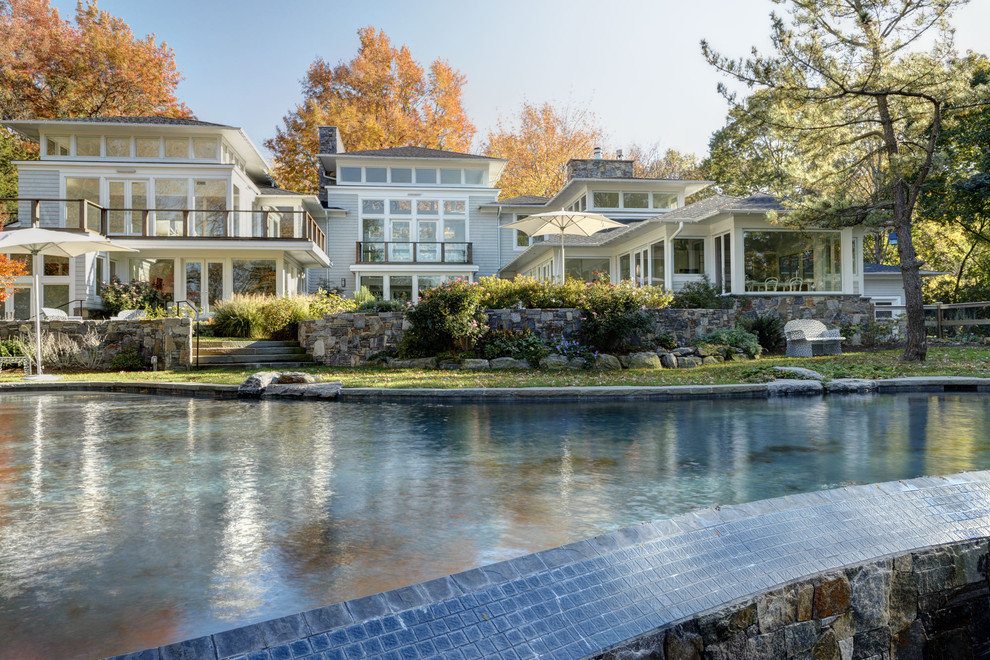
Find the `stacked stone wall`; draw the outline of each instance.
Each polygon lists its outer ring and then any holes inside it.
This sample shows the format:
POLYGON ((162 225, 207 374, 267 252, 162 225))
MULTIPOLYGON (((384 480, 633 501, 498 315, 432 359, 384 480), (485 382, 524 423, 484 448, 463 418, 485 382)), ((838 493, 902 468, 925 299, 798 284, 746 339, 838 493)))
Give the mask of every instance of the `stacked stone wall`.
MULTIPOLYGON (((730 309, 661 309, 651 311, 655 318, 654 331, 633 339, 633 344, 651 346, 658 335, 672 335, 678 343, 691 343, 717 329, 734 327, 740 316, 748 314, 773 314, 786 321, 799 318, 812 318, 820 320, 830 327, 862 323, 872 317, 872 306, 868 300, 855 296, 786 296, 745 298, 743 304, 730 309)), ((377 353, 395 350, 407 323, 402 312, 331 315, 315 321, 304 321, 299 324, 299 340, 304 349, 318 361, 331 366, 356 366, 364 364, 377 353)), ((529 331, 548 339, 552 336, 576 339, 580 333, 582 313, 577 308, 554 309, 509 309, 487 310, 488 326, 495 330, 517 332, 529 331)))
MULTIPOLYGON (((158 367, 162 369, 183 369, 188 367, 192 353, 192 320, 187 318, 164 318, 162 319, 128 320, 45 321, 41 323, 42 336, 63 349, 59 352, 69 364, 64 366, 90 366, 96 368, 108 367, 114 356, 120 351, 129 347, 134 347, 146 366, 151 366, 151 357, 158 356, 158 367), (77 352, 72 356, 72 344, 77 352)), ((0 321, 0 340, 17 339, 26 342, 34 342, 34 323, 29 321, 0 321)))
POLYGON ((631 640, 593 657, 611 660, 627 658, 732 658, 745 659, 810 658, 828 660, 865 658, 899 659, 987 657, 990 652, 990 584, 988 580, 988 543, 984 540, 939 547, 819 575, 755 597, 741 604, 727 607, 631 640))

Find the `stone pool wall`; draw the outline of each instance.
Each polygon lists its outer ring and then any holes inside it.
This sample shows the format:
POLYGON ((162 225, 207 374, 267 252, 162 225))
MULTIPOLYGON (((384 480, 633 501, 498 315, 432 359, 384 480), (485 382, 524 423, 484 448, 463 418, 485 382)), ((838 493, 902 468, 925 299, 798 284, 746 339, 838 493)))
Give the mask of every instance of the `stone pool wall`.
POLYGON ((990 471, 849 487, 703 510, 626 529, 426 582, 149 650, 139 657, 145 660, 200 657, 315 660, 330 657, 586 658, 682 660, 756 658, 806 658, 831 660, 987 657, 990 653, 990 592, 988 580, 988 544, 990 540, 990 471))
MULTIPOLYGON (((50 337, 58 351, 58 360, 64 362, 64 366, 77 366, 89 368, 106 368, 120 350, 130 347, 135 348, 146 366, 150 366, 152 356, 158 356, 158 369, 187 369, 190 360, 193 335, 192 320, 188 318, 163 318, 159 319, 127 320, 43 321, 41 327, 43 338, 50 337)), ((30 321, 2 321, 0 325, 0 339, 19 339, 26 342, 33 341, 34 323, 30 321)), ((56 366, 51 359, 46 359, 46 366, 56 366)))
MULTIPOLYGON (((672 334, 677 342, 691 342, 719 328, 732 328, 740 316, 746 314, 774 314, 786 320, 801 318, 816 318, 835 328, 843 324, 859 324, 872 317, 872 303, 858 296, 792 296, 748 297, 741 306, 730 309, 668 309, 654 310, 655 321, 654 332, 638 338, 633 342, 649 346, 657 335, 672 334)), ((304 349, 318 361, 331 366, 355 366, 367 363, 370 357, 383 351, 395 350, 407 323, 402 312, 361 314, 353 313, 330 315, 318 320, 300 322, 298 339, 304 349)), ((581 311, 573 308, 553 309, 511 309, 487 310, 488 324, 492 329, 516 332, 529 331, 547 338, 551 335, 575 339, 580 333, 581 311)))

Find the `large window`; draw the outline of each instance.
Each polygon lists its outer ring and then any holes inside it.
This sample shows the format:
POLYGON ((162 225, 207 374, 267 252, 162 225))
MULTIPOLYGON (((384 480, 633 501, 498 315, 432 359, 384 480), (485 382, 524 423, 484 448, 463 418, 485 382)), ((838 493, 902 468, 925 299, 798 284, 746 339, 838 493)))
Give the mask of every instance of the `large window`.
POLYGON ((467 245, 468 224, 466 217, 466 204, 463 200, 409 199, 363 199, 361 208, 362 243, 361 248, 363 262, 421 262, 425 263, 445 261, 466 262, 468 254, 467 245))
POLYGON ((182 178, 157 178, 155 182, 155 206, 157 210, 155 220, 155 236, 177 236, 183 234, 183 215, 180 211, 188 208, 187 200, 188 194, 188 179, 182 178))
MULTIPOLYGON (((99 205, 100 199, 100 178, 88 178, 66 177, 65 182, 65 199, 69 200, 84 199, 99 205)), ((76 203, 66 202, 66 227, 75 229, 82 228, 82 223, 80 219, 80 205, 76 203)), ((100 220, 100 214, 99 209, 90 206, 86 206, 86 224, 90 229, 99 230, 100 220)))
POLYGON ((274 260, 242 260, 234 259, 232 262, 233 294, 260 295, 276 295, 276 269, 274 260))
POLYGON ((664 242, 660 241, 651 245, 650 250, 650 255, 652 270, 652 276, 649 284, 657 286, 664 286, 665 282, 665 257, 664 242))
POLYGON ((565 263, 566 276, 576 278, 586 282, 591 282, 601 279, 606 279, 609 277, 610 265, 610 258, 566 258, 565 263))
POLYGON ((674 239, 673 244, 673 262, 675 274, 704 274, 704 239, 690 239, 674 239))
POLYGON ((129 271, 130 281, 143 281, 150 282, 153 287, 162 292, 167 301, 174 301, 175 283, 175 259, 129 259, 129 271))
POLYGON ((842 290, 841 269, 841 232, 751 231, 744 233, 744 247, 746 290, 755 292, 798 291, 837 292, 842 290))
POLYGON ((192 234, 198 236, 224 236, 226 219, 227 181, 220 179, 209 179, 194 181, 194 207, 196 211, 193 220, 192 234))
MULTIPOLYGON (((627 191, 600 191, 592 191, 592 203, 595 208, 602 209, 608 209, 665 210, 676 209, 678 205, 678 194, 670 193, 627 191)), ((567 210, 584 210, 571 205, 567 210)))

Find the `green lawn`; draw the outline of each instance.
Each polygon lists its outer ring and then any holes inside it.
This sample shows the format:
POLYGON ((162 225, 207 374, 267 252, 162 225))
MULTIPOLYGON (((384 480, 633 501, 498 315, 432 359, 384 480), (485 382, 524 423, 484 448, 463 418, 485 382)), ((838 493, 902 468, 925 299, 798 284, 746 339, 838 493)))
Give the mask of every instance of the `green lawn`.
MULTIPOLYGON (((817 370, 829 379, 852 377, 873 379, 903 376, 937 376, 948 375, 990 377, 990 347, 934 347, 929 349, 927 362, 921 363, 905 363, 900 360, 901 351, 870 351, 812 358, 766 357, 760 360, 734 362, 691 369, 667 370, 643 370, 614 372, 568 371, 561 372, 398 370, 376 367, 342 368, 316 366, 299 369, 314 374, 327 381, 341 381, 345 387, 442 388, 578 386, 597 386, 620 385, 647 386, 748 383, 761 382, 773 379, 773 366, 799 366, 817 370)), ((101 381, 203 382, 239 385, 253 370, 236 369, 194 369, 189 371, 64 373, 64 380, 101 381)), ((23 376, 19 370, 5 369, 0 375, 0 382, 18 381, 23 376)))

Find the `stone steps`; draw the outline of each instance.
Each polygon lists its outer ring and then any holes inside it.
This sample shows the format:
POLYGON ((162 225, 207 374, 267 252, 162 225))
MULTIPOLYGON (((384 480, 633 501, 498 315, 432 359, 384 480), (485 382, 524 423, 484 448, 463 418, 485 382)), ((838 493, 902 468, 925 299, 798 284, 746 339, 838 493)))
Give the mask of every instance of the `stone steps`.
MULTIPOLYGON (((290 367, 312 366, 312 359, 296 341, 251 341, 247 342, 223 341, 221 342, 200 342, 198 349, 198 361, 199 366, 227 366, 254 369, 284 369, 290 367)), ((194 340, 194 351, 197 345, 194 340)), ((197 361, 195 354, 193 362, 197 361)))

